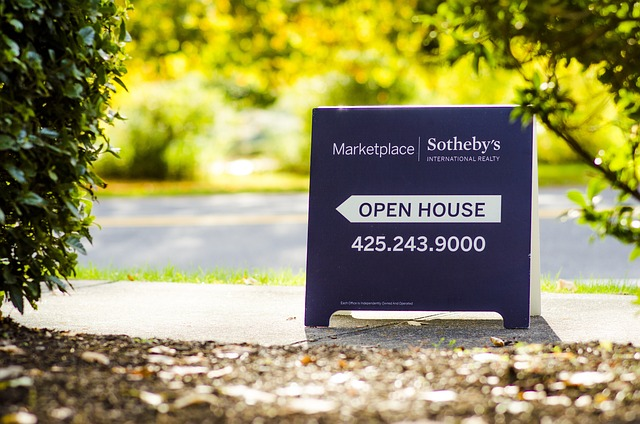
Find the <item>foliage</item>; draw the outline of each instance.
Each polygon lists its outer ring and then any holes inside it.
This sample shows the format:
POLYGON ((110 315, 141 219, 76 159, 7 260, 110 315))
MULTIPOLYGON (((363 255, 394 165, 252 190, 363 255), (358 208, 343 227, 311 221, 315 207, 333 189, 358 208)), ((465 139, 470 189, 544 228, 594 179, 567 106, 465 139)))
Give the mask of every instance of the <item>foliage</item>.
MULTIPOLYGON (((140 81, 175 80, 198 72, 207 83, 207 91, 214 85, 225 93, 229 102, 216 106, 216 132, 211 134, 204 126, 202 137, 210 137, 209 142, 197 145, 199 163, 211 155, 216 160, 246 148, 248 142, 241 136, 231 136, 246 119, 244 108, 268 108, 281 118, 285 113, 299 121, 275 139, 261 129, 257 149, 251 150, 251 155, 267 153, 278 161, 285 170, 308 172, 308 140, 309 110, 316 105, 409 104, 479 104, 511 102, 518 76, 513 70, 497 70, 493 73, 481 68, 477 74, 469 73, 470 57, 450 66, 441 64, 438 55, 443 45, 452 44, 446 40, 441 43, 435 30, 416 17, 438 13, 438 1, 398 0, 311 0, 300 2, 277 0, 136 0, 136 10, 132 13, 129 26, 133 41, 130 46, 129 79, 134 90, 140 81), (230 112, 237 115, 232 119, 220 119, 220 114, 230 112)), ((552 132, 539 133, 539 160, 551 163, 576 161, 577 156, 552 138, 552 132)), ((135 154, 127 150, 142 148, 147 141, 118 135, 113 140, 122 147, 124 162, 114 167, 115 161, 109 161, 108 171, 116 171, 121 178, 130 166, 124 164, 135 154)), ((133 102, 125 101, 122 107, 132 125, 139 115, 125 111, 133 102)))
POLYGON ((405 80, 416 64, 415 53, 421 49, 421 27, 411 20, 417 6, 417 0, 358 0, 338 1, 315 0, 300 2, 284 0, 219 1, 193 0, 138 0, 131 27, 137 59, 131 65, 148 77, 173 78, 181 75, 185 69, 200 71, 219 84, 231 99, 255 106, 269 106, 290 86, 300 78, 325 74, 335 71, 350 76, 354 88, 373 92, 378 103, 387 103, 399 82, 405 80))
POLYGON ((121 8, 111 0, 8 0, 0 3, 0 147, 0 290, 22 313, 25 298, 33 307, 41 295, 41 284, 66 290, 65 280, 73 274, 78 252, 84 252, 82 239, 90 239, 91 201, 84 195, 105 184, 92 169, 92 164, 101 153, 110 149, 101 125, 110 123, 119 116, 108 108, 116 84, 122 85, 121 76, 125 73, 123 47, 128 37, 125 23, 126 3, 121 8))
POLYGON ((581 209, 581 222, 590 224, 600 236, 609 235, 636 246, 630 257, 640 257, 640 210, 625 203, 631 198, 640 202, 638 183, 640 176, 640 136, 638 131, 640 118, 640 3, 592 0, 562 0, 551 2, 540 2, 484 0, 455 0, 440 3, 437 15, 422 16, 421 23, 432 30, 426 44, 437 42, 438 53, 453 63, 467 56, 472 56, 476 70, 485 65, 517 70, 524 78, 524 84, 518 91, 519 115, 526 120, 535 114, 545 127, 565 142, 579 158, 597 172, 598 176, 589 186, 584 196, 573 193, 571 197, 581 209), (609 186, 618 191, 617 204, 611 207, 598 207, 598 193, 609 186), (577 90, 581 86, 589 86, 588 90, 577 90))
POLYGON ((175 81, 161 81, 136 84, 130 93, 119 97, 120 112, 126 117, 126 121, 119 122, 109 132, 109 137, 120 152, 120 158, 106 156, 97 163, 97 168, 102 175, 116 178, 161 180, 170 179, 177 180, 192 179, 196 175, 199 156, 210 142, 215 108, 220 105, 219 94, 199 78, 191 76, 175 81))

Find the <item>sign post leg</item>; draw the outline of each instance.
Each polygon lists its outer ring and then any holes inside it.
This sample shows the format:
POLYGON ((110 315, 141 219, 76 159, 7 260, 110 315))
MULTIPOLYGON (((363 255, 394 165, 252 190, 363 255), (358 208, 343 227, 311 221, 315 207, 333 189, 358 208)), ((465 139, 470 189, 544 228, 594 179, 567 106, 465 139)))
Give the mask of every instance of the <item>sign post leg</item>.
POLYGON ((531 259, 530 282, 530 312, 531 316, 541 316, 541 293, 540 270, 540 244, 539 221, 539 202, 538 195, 539 193, 538 178, 537 146, 535 134, 533 138, 532 159, 532 192, 531 215, 531 259))

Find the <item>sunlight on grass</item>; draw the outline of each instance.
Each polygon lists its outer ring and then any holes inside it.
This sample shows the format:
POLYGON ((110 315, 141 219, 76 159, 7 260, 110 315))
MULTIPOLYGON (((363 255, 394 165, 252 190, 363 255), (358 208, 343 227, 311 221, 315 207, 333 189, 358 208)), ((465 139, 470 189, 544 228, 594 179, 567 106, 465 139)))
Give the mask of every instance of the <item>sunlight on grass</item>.
MULTIPOLYGON (((144 267, 118 268, 114 267, 98 267, 94 265, 77 266, 75 280, 133 281, 220 284, 237 284, 283 286, 305 286, 305 274, 303 270, 296 272, 290 269, 281 270, 217 268, 212 270, 183 270, 171 265, 162 268, 144 267)), ((585 281, 573 281, 576 289, 570 289, 559 287, 557 278, 546 276, 541 279, 541 291, 551 293, 602 294, 631 295, 640 296, 640 287, 634 282, 630 281, 629 283, 611 280, 585 281)))
POLYGON ((593 281, 587 280, 583 281, 579 280, 571 281, 575 286, 575 288, 570 288, 562 287, 558 283, 558 278, 543 277, 541 281, 541 289, 543 292, 556 293, 595 294, 628 295, 640 296, 640 287, 636 284, 638 283, 612 280, 601 280, 593 281))
POLYGON ((75 280, 137 281, 156 282, 223 284, 238 284, 284 286, 304 286, 305 277, 303 272, 295 272, 291 270, 236 269, 229 269, 217 268, 213 270, 198 270, 192 271, 179 269, 171 265, 162 268, 144 267, 120 268, 111 267, 103 268, 90 265, 76 267, 76 273, 75 280))
POLYGON ((587 165, 580 163, 554 164, 548 164, 540 163, 538 167, 539 187, 560 186, 580 186, 585 185, 594 174, 592 170, 587 165))
MULTIPOLYGON (((130 197, 223 194, 245 192, 281 193, 292 192, 304 192, 308 191, 309 179, 308 175, 289 173, 258 173, 245 176, 223 175, 217 176, 209 181, 107 181, 108 188, 96 191, 99 197, 129 196, 130 197)), ((541 187, 563 185, 584 185, 588 181, 590 172, 585 164, 539 164, 539 183, 541 187)))
POLYGON ((210 181, 107 181, 107 189, 97 191, 98 197, 131 196, 158 196, 191 195, 222 194, 244 192, 276 193, 281 192, 304 192, 308 190, 309 178, 304 175, 289 173, 258 173, 245 176, 221 175, 210 181))

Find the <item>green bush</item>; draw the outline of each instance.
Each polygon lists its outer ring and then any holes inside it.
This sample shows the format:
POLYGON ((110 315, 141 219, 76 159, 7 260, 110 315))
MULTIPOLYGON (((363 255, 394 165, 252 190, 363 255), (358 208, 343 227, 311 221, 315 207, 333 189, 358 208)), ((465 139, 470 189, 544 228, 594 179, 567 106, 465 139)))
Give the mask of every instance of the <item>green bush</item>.
POLYGON ((106 156, 98 162, 97 169, 103 176, 123 179, 174 180, 192 180, 198 173, 201 152, 209 147, 212 141, 211 133, 214 117, 214 111, 221 101, 221 95, 198 77, 190 76, 178 80, 151 82, 139 85, 121 99, 120 109, 127 121, 117 125, 109 131, 110 138, 120 152, 120 159, 106 156))
POLYGON ((109 150, 109 144, 103 133, 103 125, 119 117, 108 108, 116 84, 122 85, 120 78, 125 72, 123 47, 128 38, 125 23, 127 3, 120 7, 112 0, 10 0, 0 2, 0 183, 0 298, 5 296, 23 313, 25 299, 34 307, 40 298, 42 282, 50 289, 57 287, 64 291, 68 288, 65 280, 74 273, 78 252, 84 252, 83 239, 90 239, 92 189, 105 185, 91 167, 101 152, 109 150))

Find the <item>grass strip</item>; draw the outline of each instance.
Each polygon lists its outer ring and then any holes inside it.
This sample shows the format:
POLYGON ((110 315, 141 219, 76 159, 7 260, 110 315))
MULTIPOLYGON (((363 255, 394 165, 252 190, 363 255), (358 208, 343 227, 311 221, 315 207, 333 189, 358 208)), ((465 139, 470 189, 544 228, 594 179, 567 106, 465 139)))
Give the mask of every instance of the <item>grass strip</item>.
POLYGON ((280 270, 250 269, 236 269, 224 268, 188 270, 180 269, 172 265, 168 265, 162 268, 157 268, 145 266, 125 268, 107 267, 98 267, 91 264, 76 267, 75 280, 131 281, 188 283, 265 285, 280 286, 303 286, 305 279, 304 272, 295 272, 289 269, 280 270))
POLYGON ((640 286, 636 283, 632 281, 629 282, 617 280, 580 280, 570 281, 571 286, 564 286, 558 283, 558 279, 552 279, 544 276, 541 281, 541 289, 543 292, 556 293, 594 294, 629 295, 635 295, 640 297, 640 286))
POLYGON ((582 186, 586 185, 594 173, 587 165, 581 163, 551 164, 540 163, 538 166, 538 179, 540 187, 561 186, 582 186))
MULTIPOLYGON (((238 269, 224 268, 188 270, 180 269, 172 265, 168 265, 162 268, 156 268, 149 266, 133 267, 129 268, 101 267, 90 265, 77 266, 75 279, 82 280, 167 282, 184 283, 271 285, 276 286, 305 286, 305 273, 301 270, 296 272, 290 269, 277 270, 269 269, 238 269)), ((577 280, 569 287, 558 284, 558 279, 544 275, 541 281, 541 291, 551 293, 604 294, 631 295, 640 296, 640 287, 633 281, 628 282, 612 280, 577 280)))
POLYGON ((308 191, 309 178, 305 175, 290 173, 257 173, 245 176, 220 175, 209 181, 112 181, 107 179, 107 188, 98 191, 98 197, 133 197, 156 196, 201 195, 226 194, 244 192, 276 193, 303 192, 308 191))
MULTIPOLYGON (((217 176, 208 181, 129 181, 107 180, 108 186, 103 190, 98 190, 98 197, 128 197, 226 194, 244 192, 283 193, 308 191, 309 179, 308 175, 282 172, 276 173, 258 173, 244 176, 222 175, 217 176)), ((568 164, 539 164, 539 183, 540 187, 555 186, 582 186, 587 183, 591 174, 587 166, 579 163, 572 163, 568 164)))

